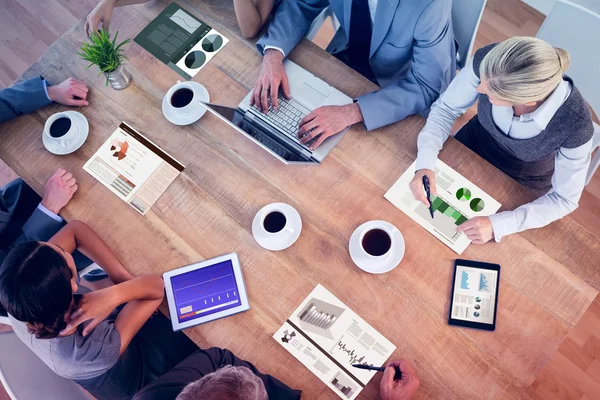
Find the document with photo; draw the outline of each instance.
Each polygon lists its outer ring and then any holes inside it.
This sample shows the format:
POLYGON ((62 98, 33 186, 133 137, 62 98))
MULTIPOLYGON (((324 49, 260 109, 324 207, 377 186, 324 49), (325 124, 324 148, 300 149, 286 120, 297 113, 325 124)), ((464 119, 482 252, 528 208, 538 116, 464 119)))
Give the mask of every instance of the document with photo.
POLYGON ((355 399, 376 372, 352 367, 352 364, 361 364, 373 366, 384 366, 396 347, 325 288, 319 284, 309 295, 276 333, 273 337, 329 387, 343 399, 355 399))
POLYGON ((184 170, 184 166, 130 126, 123 122, 119 127, 86 163, 83 168, 114 193, 144 216, 147 212, 179 174, 184 170))
POLYGON ((453 250, 459 254, 463 252, 471 242, 463 232, 457 232, 456 227, 471 218, 478 216, 488 216, 496 213, 500 209, 501 204, 446 164, 440 160, 436 161, 435 171, 437 184, 437 196, 431 196, 434 213, 434 219, 431 218, 429 208, 413 197, 409 184, 414 177, 416 162, 411 165, 385 195, 385 198, 418 223, 453 250))

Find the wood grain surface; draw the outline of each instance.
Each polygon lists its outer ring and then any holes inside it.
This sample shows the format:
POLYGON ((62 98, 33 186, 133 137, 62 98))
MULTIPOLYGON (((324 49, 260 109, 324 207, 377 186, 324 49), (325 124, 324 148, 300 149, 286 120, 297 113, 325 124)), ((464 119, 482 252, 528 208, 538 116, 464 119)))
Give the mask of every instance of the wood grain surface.
MULTIPOLYGON (((597 294, 600 282, 597 270, 600 240, 569 217, 546 228, 508 237, 501 242, 469 247, 463 257, 502 264, 497 329, 494 333, 450 327, 446 324, 453 262, 457 255, 385 200, 383 194, 416 158, 416 137, 425 120, 417 116, 368 134, 362 126, 353 127, 321 166, 286 166, 210 114, 191 126, 177 127, 166 121, 160 110, 163 95, 181 77, 133 42, 126 50, 134 83, 125 91, 114 91, 74 54, 84 37, 81 20, 22 75, 21 79, 41 74, 55 82, 73 75, 90 85, 90 107, 80 110, 90 122, 90 137, 80 150, 64 158, 49 154, 42 145, 41 132, 46 117, 65 108, 57 104, 3 125, 4 137, 0 157, 38 191, 57 166, 66 167, 77 175, 80 190, 63 214, 68 219, 83 219, 106 240, 133 274, 161 273, 192 262, 231 252, 239 253, 252 308, 248 312, 185 331, 199 346, 224 346, 295 388, 302 389, 306 399, 333 399, 338 397, 270 337, 317 283, 321 283, 399 347, 393 357, 413 359, 422 383, 417 398, 517 398, 533 381, 597 294), (143 218, 80 168, 116 128, 122 120, 130 123, 188 167, 143 218), (407 252, 400 266, 384 276, 368 275, 354 266, 348 254, 348 241, 355 227, 371 219, 385 219, 398 227, 406 239, 407 252), (289 203, 302 214, 304 229, 297 243, 283 252, 268 252, 256 244, 251 233, 252 218, 263 205, 277 201, 289 203)), ((235 107, 252 87, 262 61, 252 41, 242 41, 230 1, 178 2, 232 40, 193 80, 206 86, 214 102, 235 107)), ((509 210, 536 197, 457 142, 450 138, 440 158, 498 200, 509 210)), ((289 58, 352 97, 375 90, 375 86, 311 43, 303 41, 289 58)), ((158 1, 148 5, 124 8, 115 13, 110 29, 120 31, 120 37, 133 37, 168 4, 158 1)), ((375 398, 378 390, 378 376, 366 388, 359 398, 375 398)))

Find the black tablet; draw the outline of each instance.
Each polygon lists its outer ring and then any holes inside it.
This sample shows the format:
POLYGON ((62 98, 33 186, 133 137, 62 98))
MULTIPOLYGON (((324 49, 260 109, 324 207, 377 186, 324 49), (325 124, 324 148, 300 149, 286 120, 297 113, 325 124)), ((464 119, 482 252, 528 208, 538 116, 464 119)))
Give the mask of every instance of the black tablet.
POLYGON ((495 330, 500 272, 500 265, 467 260, 457 259, 455 265, 451 296, 451 301, 448 323, 452 325, 481 329, 491 331, 495 330))

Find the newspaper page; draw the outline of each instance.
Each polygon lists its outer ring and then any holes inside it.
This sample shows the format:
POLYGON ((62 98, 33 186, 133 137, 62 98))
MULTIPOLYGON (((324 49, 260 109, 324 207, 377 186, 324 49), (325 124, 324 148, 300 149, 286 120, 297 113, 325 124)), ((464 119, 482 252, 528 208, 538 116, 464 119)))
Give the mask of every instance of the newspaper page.
POLYGON ((385 198, 457 253, 461 254, 471 242, 464 233, 456 231, 456 227, 471 218, 478 216, 488 216, 497 212, 501 206, 496 200, 440 160, 436 161, 435 171, 437 184, 437 196, 431 196, 434 213, 433 220, 428 207, 414 198, 408 185, 414 176, 416 162, 411 165, 385 195, 385 198))
POLYGON ((184 166, 166 153, 145 137, 123 122, 93 156, 86 162, 83 169, 89 173, 115 194, 144 216, 147 212, 179 174, 184 170, 184 166))
POLYGON ((277 341, 343 399, 355 399, 376 372, 352 367, 352 364, 361 364, 375 366, 384 366, 386 361, 394 351, 396 347, 325 288, 319 284, 273 336, 277 341))

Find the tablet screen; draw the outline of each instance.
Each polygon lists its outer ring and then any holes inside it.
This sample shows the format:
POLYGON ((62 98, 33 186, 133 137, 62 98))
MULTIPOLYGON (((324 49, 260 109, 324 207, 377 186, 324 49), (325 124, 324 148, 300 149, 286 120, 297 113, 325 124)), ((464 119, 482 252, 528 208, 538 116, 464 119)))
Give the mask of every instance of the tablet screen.
POLYGON ((174 300, 179 322, 183 322, 240 306, 239 293, 231 259, 222 262, 175 276, 170 277, 174 300))
POLYGON ((494 317, 498 277, 498 271, 464 266, 457 263, 451 317, 453 319, 493 325, 494 321, 494 317))

